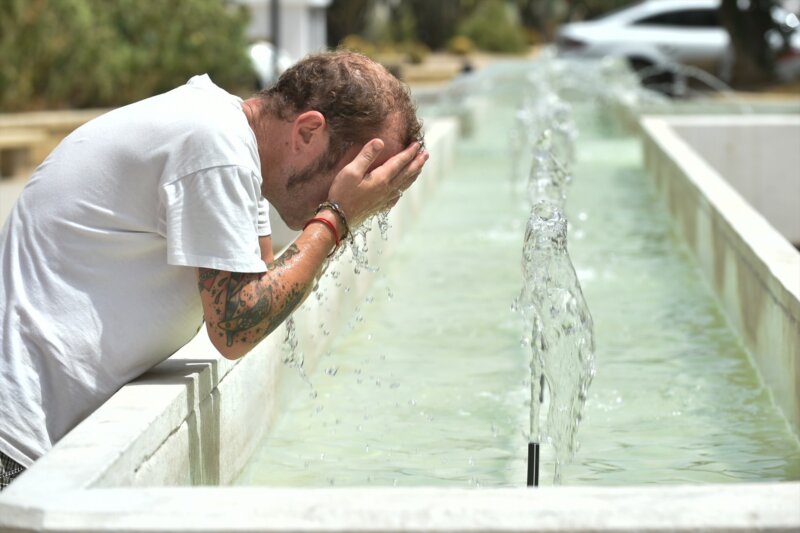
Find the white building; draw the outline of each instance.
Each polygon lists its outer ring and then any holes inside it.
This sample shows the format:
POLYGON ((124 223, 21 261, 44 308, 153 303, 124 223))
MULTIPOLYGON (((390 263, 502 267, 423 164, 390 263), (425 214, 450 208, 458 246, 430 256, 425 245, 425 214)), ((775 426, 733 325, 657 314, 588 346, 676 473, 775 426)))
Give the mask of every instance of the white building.
MULTIPOLYGON (((327 36, 326 29, 326 9, 330 4, 332 0, 278 0, 280 17, 279 44, 280 49, 285 50, 294 61, 298 60, 310 53, 325 49, 327 36)), ((268 40, 272 42, 272 27, 271 18, 272 2, 276 0, 232 0, 236 3, 247 6, 251 14, 251 21, 248 31, 248 35, 252 41, 268 40)))

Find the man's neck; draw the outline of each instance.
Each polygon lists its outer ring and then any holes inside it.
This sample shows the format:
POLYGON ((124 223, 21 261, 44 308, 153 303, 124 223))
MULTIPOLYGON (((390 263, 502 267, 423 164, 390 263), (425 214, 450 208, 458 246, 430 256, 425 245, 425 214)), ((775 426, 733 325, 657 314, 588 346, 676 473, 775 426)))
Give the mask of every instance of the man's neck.
POLYGON ((281 168, 282 154, 282 145, 274 140, 280 138, 277 130, 280 126, 279 121, 269 113, 261 98, 252 98, 244 101, 242 108, 251 129, 254 133, 256 140, 262 175, 262 194, 266 189, 266 184, 269 177, 276 169, 281 168))

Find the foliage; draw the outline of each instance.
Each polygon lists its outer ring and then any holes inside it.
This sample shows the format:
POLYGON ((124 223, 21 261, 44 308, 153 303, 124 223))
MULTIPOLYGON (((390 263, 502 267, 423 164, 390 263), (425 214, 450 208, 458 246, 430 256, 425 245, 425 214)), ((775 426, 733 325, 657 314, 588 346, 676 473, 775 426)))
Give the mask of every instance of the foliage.
POLYGON ((454 54, 464 56, 468 55, 474 51, 475 46, 471 39, 462 35, 458 35, 453 37, 448 41, 447 48, 448 51, 454 54))
POLYGON ((471 39, 481 49, 493 52, 516 53, 524 52, 527 48, 526 44, 527 38, 522 27, 510 11, 510 6, 502 0, 486 0, 478 5, 474 11, 458 28, 458 33, 471 39))
POLYGON ((360 53, 371 58, 376 58, 378 51, 376 45, 375 45, 359 35, 355 34, 351 34, 343 38, 337 47, 342 50, 346 50, 360 53))
POLYGON ((473 6, 465 4, 464 0, 401 0, 409 4, 416 17, 417 38, 433 49, 440 49, 445 47, 449 39, 455 34, 459 23, 471 10, 473 6))
MULTIPOLYGON (((544 5, 564 2, 564 0, 507 0, 500 2, 481 0, 333 0, 328 9, 328 37, 330 46, 337 46, 345 36, 352 34, 369 35, 373 43, 405 43, 418 41, 423 43, 431 49, 442 49, 447 47, 448 43, 458 32, 459 25, 479 11, 485 9, 484 3, 504 3, 512 11, 512 16, 508 17, 503 16, 503 28, 509 27, 507 19, 513 20, 512 27, 519 26, 513 15, 516 11, 523 16, 522 20, 527 28, 538 28, 539 18, 544 5), (385 28, 377 32, 372 19, 376 9, 390 9, 390 16, 385 28)), ((516 28, 512 30, 511 39, 518 41, 520 33, 516 28)), ((600 2, 604 1, 611 2, 615 0, 586 0, 600 2)))
POLYGON ((3 0, 0 5, 0 109, 8 111, 41 108, 118 106, 174 88, 195 74, 208 73, 215 82, 232 90, 253 87, 254 75, 246 51, 246 12, 231 10, 218 0, 183 0, 179 2, 143 2, 136 0, 59 0, 3 0))
POLYGON ((403 48, 408 59, 412 64, 422 64, 426 58, 430 53, 430 49, 423 43, 416 41, 414 42, 408 42, 403 45, 403 48))
POLYGON ((389 27, 392 42, 405 43, 416 42, 417 28, 417 20, 409 2, 401 2, 391 11, 392 18, 389 27))
MULTIPOLYGON (((430 54, 430 48, 416 39, 416 20, 409 3, 401 3, 392 4, 385 2, 373 3, 362 24, 363 28, 361 34, 348 34, 338 42, 337 48, 359 52, 385 64, 398 64, 405 60, 414 63, 421 63, 430 54)), ((341 1, 331 6, 340 6, 345 4, 341 1)))
POLYGON ((341 45, 346 37, 353 35, 361 35, 365 30, 372 0, 333 0, 326 10, 328 46, 335 47, 341 45))

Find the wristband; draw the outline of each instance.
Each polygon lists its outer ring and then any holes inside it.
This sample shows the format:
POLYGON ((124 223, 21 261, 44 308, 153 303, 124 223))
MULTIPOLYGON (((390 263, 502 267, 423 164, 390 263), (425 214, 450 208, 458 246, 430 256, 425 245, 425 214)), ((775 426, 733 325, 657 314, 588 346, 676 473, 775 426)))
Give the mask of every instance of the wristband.
POLYGON ((325 201, 319 205, 314 214, 318 214, 321 210, 325 209, 329 209, 333 211, 342 224, 344 228, 344 232, 343 237, 346 237, 350 232, 348 223, 343 211, 337 203, 330 201, 325 201))

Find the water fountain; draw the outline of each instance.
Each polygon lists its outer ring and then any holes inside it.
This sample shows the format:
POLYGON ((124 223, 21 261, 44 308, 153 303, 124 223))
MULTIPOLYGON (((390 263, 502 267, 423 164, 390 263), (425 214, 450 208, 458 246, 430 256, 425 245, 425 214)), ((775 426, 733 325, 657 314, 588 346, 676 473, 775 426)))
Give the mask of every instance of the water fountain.
POLYGON ((561 483, 561 466, 571 459, 576 450, 578 425, 588 394, 588 388, 595 371, 593 326, 591 316, 567 250, 567 221, 559 208, 544 200, 534 205, 527 225, 523 253, 524 284, 522 301, 530 333, 531 363, 531 442, 538 443, 545 441, 553 445, 555 450, 554 483, 561 483), (545 382, 550 396, 544 432, 540 432, 539 404, 543 402, 545 382))
MULTIPOLYGON (((0 526, 22 531, 107 530, 177 531, 321 529, 426 530, 503 530, 547 527, 583 531, 737 529, 790 530, 799 526, 798 446, 763 383, 672 228, 660 199, 643 172, 638 139, 592 132, 591 127, 611 119, 590 116, 598 106, 571 102, 581 133, 574 164, 565 170, 575 178, 565 210, 571 221, 570 252, 593 315, 602 367, 593 380, 581 430, 581 448, 572 464, 561 466, 564 487, 540 487, 535 494, 522 488, 530 382, 522 380, 530 353, 518 345, 518 320, 507 309, 519 287, 519 243, 530 206, 526 183, 517 180, 518 194, 509 202, 507 187, 490 178, 509 172, 506 136, 531 64, 521 63, 489 68, 473 82, 460 82, 471 100, 490 99, 491 119, 473 120, 472 138, 460 141, 457 159, 437 194, 425 193, 426 207, 414 222, 394 221, 409 230, 382 270, 395 296, 390 300, 380 279, 360 322, 330 346, 316 373, 307 365, 318 398, 300 394, 277 405, 268 381, 285 378, 275 342, 233 366, 200 350, 193 357, 181 354, 153 374, 125 389, 0 497, 0 526), (245 441, 247 430, 272 424, 262 454, 271 460, 269 487, 154 488, 163 484, 232 483, 255 445, 245 441), (338 488, 282 490, 286 485, 327 486, 332 478, 338 488), (394 485, 407 488, 375 490, 367 485, 394 485)), ((322 322, 313 309, 296 323, 301 342, 321 333, 305 325, 322 322)), ((769 297, 753 288, 751 300, 763 309, 769 297)), ((563 297, 582 316, 575 294, 563 297)), ((597 67, 594 87, 603 87, 602 68, 597 67)), ((330 278, 329 305, 339 296, 330 278)), ((557 464, 543 449, 543 466, 557 464)), ((730 267, 725 272, 743 276, 744 268, 730 267)), ((398 208, 422 201, 405 197, 398 208)), ((581 64, 581 76, 588 81, 591 71, 581 64)), ((722 239, 704 248, 725 247, 722 239)))
POLYGON ((532 208, 527 224, 522 255, 523 289, 514 306, 524 317, 525 335, 522 342, 531 349, 530 376, 531 388, 527 480, 528 486, 538 486, 540 474, 540 445, 545 440, 555 447, 554 483, 561 483, 560 466, 571 458, 576 448, 576 432, 589 383, 594 372, 594 345, 591 319, 567 251, 567 224, 563 214, 570 177, 566 168, 574 159, 574 145, 577 134, 571 115, 571 108, 548 87, 547 79, 559 79, 552 74, 546 78, 540 74, 527 76, 534 90, 525 95, 523 109, 516 114, 529 117, 522 125, 528 128, 525 139, 536 139, 532 146, 532 160, 527 189, 532 208), (545 401, 546 383, 550 392, 546 431, 540 432, 540 407, 545 401))

